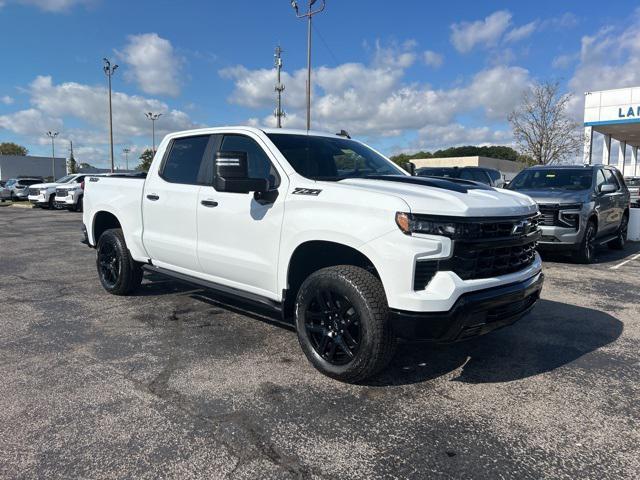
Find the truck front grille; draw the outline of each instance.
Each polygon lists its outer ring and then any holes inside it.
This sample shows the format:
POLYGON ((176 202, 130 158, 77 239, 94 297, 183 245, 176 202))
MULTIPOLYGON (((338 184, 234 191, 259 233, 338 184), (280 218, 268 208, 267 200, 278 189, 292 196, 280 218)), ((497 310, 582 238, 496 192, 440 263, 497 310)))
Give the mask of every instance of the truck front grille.
POLYGON ((569 204, 565 205, 555 204, 539 204, 539 208, 541 215, 541 219, 540 224, 543 226, 561 226, 565 227, 568 226, 559 221, 559 210, 580 210, 583 206, 579 204, 569 204))
POLYGON ((28 191, 28 195, 31 196, 38 196, 39 194, 39 189, 31 188, 29 188, 28 191))
POLYGON ((457 242, 454 248, 454 255, 449 259, 441 262, 440 269, 452 271, 464 280, 487 278, 517 272, 531 265, 535 261, 536 242, 540 236, 537 236, 529 241, 514 245, 496 243, 495 245, 474 245, 473 243, 457 242))
POLYGON ((69 192, 65 189, 56 189, 55 196, 58 197, 67 197, 68 193, 69 192))

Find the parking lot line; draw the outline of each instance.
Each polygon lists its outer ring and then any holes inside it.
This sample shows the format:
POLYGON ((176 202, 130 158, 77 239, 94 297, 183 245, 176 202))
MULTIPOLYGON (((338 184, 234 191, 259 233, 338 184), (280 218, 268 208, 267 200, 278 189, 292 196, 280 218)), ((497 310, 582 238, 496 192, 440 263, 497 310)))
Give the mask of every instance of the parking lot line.
POLYGON ((612 267, 610 267, 610 269, 615 270, 619 268, 632 261, 640 258, 640 253, 638 254, 637 254, 631 258, 620 263, 612 267))

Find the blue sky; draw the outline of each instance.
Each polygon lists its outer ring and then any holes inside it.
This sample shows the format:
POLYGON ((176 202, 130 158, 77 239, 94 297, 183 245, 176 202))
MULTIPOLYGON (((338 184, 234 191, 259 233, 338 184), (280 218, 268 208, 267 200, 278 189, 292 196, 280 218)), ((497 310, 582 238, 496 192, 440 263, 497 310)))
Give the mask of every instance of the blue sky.
MULTIPOLYGON (((304 127, 304 86, 306 58, 306 24, 295 18, 288 0, 250 1, 223 1, 0 0, 0 37, 2 68, 0 79, 0 141, 15 141, 27 146, 33 154, 49 155, 47 129, 60 130, 59 151, 66 152, 68 139, 73 139, 77 159, 103 166, 108 162, 107 102, 101 58, 107 56, 120 65, 114 79, 114 130, 117 158, 126 145, 137 155, 151 143, 150 124, 143 114, 150 110, 164 113, 157 124, 159 133, 205 125, 247 124, 267 125, 273 122, 274 94, 273 48, 280 42, 284 50, 286 127, 304 127)), ((640 17, 636 2, 618 1, 610 11, 594 1, 482 2, 392 2, 380 0, 327 0, 327 10, 316 18, 314 33, 314 128, 336 130, 344 128, 388 154, 466 144, 512 144, 506 116, 532 81, 560 79, 564 90, 575 94, 570 113, 581 120, 583 91, 640 85, 640 17)))

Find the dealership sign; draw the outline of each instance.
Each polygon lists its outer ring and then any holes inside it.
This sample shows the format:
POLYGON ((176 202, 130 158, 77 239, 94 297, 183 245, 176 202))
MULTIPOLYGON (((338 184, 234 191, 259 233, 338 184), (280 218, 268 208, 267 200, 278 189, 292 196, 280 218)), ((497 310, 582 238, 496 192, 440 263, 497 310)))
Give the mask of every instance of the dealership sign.
POLYGON ((640 104, 639 106, 635 106, 621 107, 618 108, 618 118, 622 119, 627 118, 636 118, 636 117, 640 118, 640 104))

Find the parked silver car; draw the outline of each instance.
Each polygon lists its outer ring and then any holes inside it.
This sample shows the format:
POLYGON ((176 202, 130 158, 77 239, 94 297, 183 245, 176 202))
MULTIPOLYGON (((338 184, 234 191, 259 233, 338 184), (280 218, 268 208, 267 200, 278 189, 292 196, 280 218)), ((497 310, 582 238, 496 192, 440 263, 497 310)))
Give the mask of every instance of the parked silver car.
POLYGON ((640 208, 640 176, 634 176, 632 177, 625 177, 625 182, 627 186, 630 193, 630 202, 633 207, 640 208))
POLYGON ((29 186, 36 184, 41 183, 45 180, 41 177, 23 176, 25 177, 20 177, 8 179, 5 185, 4 189, 8 190, 8 198, 13 201, 20 200, 27 200, 29 193, 29 186))

